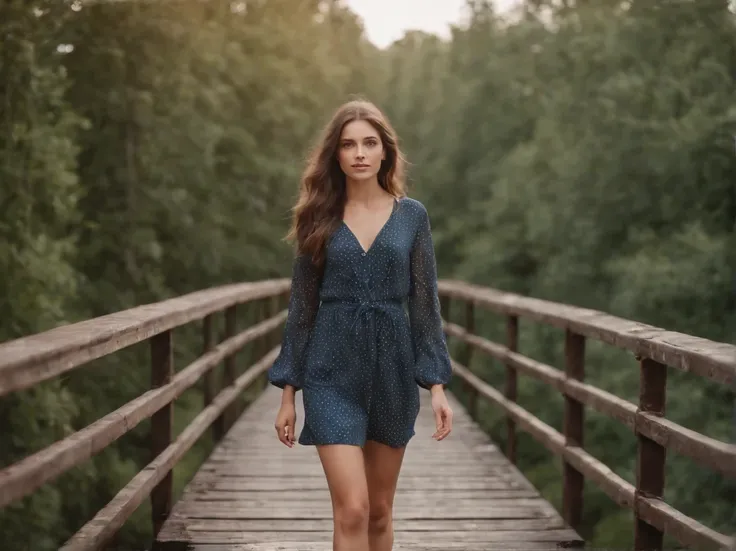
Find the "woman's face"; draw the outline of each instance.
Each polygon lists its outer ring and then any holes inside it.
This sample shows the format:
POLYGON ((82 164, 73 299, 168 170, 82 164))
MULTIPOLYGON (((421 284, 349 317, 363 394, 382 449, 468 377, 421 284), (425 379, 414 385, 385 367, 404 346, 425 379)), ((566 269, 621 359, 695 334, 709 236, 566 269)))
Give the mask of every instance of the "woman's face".
POLYGON ((338 158, 341 169, 350 180, 363 181, 376 178, 381 166, 381 161, 386 158, 379 132, 368 122, 363 120, 356 120, 345 125, 342 131, 338 145, 338 158))

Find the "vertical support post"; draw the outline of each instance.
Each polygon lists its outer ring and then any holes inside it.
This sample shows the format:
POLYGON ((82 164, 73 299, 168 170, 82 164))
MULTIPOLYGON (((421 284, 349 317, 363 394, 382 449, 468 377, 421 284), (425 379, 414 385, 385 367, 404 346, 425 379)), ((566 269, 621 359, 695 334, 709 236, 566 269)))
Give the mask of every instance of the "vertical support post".
MULTIPOLYGON (((640 551, 648 551, 661 550, 663 545, 663 532, 640 518, 638 514, 638 496, 662 499, 664 490, 665 476, 666 448, 656 442, 641 434, 637 431, 638 448, 636 478, 636 497, 634 507, 636 521, 635 526, 635 550, 640 551)), ((640 360, 640 384, 639 411, 658 416, 664 416, 666 403, 667 366, 651 359, 645 358, 640 360)))
MULTIPOLYGON (((584 476, 570 464, 563 460, 563 513, 565 521, 573 528, 578 528, 582 519, 584 476)), ((564 395, 564 424, 563 431, 565 438, 565 446, 583 447, 584 419, 584 409, 582 403, 569 396, 564 395)), ((582 381, 584 377, 585 339, 582 335, 575 333, 568 329, 565 335, 565 373, 567 378, 582 381)))
MULTIPOLYGON (((474 300, 470 299, 465 302, 465 326, 466 332, 470 335, 475 333, 475 307, 474 300)), ((469 398, 469 413, 473 419, 477 419, 477 414, 478 392, 468 384, 469 398)), ((464 352, 463 363, 469 370, 474 350, 472 345, 466 342, 464 352)))
MULTIPOLYGON (((150 339, 151 361, 151 388, 157 388, 166 384, 172 380, 174 373, 172 337, 172 332, 169 330, 154 336, 150 339)), ((172 438, 173 414, 173 403, 170 402, 151 416, 150 449, 152 460, 160 454, 171 444, 172 438)), ((157 535, 171 510, 173 498, 173 479, 171 469, 153 489, 150 494, 152 513, 153 534, 157 535)))
MULTIPOLYGON (((215 366, 203 376, 203 408, 209 406, 217 393, 215 373, 215 366)), ((209 352, 214 346, 213 319, 211 314, 204 317, 202 326, 203 348, 203 354, 209 352)), ((212 436, 214 442, 218 442, 223 434, 218 432, 218 424, 215 422, 212 427, 212 436)))
MULTIPOLYGON (((223 412, 212 422, 212 432, 214 443, 218 443, 224 436, 227 430, 225 423, 225 412, 223 412)), ((218 372, 222 373, 219 363, 210 371, 212 380, 213 390, 213 398, 223 390, 224 386, 224 375, 218 376, 218 372)), ((209 344, 214 348, 217 338, 215 331, 214 315, 209 316, 209 336, 205 336, 205 343, 209 338, 209 344)), ((208 330, 203 328, 204 331, 208 330)))
MULTIPOLYGON (((443 323, 448 323, 450 320, 450 296, 443 294, 439 294, 440 309, 440 313, 443 323)), ((445 389, 448 385, 444 385, 445 389)))
MULTIPOLYGON (((511 352, 518 352, 518 316, 512 315, 508 315, 506 325, 506 333, 507 349, 511 352)), ((516 464, 516 456, 517 446, 515 426, 515 422, 512 417, 507 415, 507 457, 512 464, 516 464)), ((505 396, 509 401, 517 402, 517 373, 515 368, 506 362, 506 373, 505 396)))
MULTIPOLYGON (((235 336, 237 332, 237 306, 233 305, 225 310, 225 340, 235 336)), ((234 384, 237 377, 236 368, 236 354, 232 354, 224 360, 224 367, 223 388, 234 384)), ((237 413, 238 401, 236 398, 223 413, 225 427, 228 431, 236 419, 237 413)))
MULTIPOLYGON (((475 333, 475 319, 474 302, 472 299, 465 302, 465 329, 467 333, 471 335, 475 333)), ((473 346, 466 342, 464 350, 463 364, 469 368, 473 353, 473 346)))

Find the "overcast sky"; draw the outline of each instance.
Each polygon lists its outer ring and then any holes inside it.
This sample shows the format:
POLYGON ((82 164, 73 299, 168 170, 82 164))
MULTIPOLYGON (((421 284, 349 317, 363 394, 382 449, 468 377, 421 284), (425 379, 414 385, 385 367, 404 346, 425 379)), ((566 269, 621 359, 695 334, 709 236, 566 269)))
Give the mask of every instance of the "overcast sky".
MULTIPOLYGON (((384 47, 402 36, 405 31, 411 29, 422 30, 440 35, 445 37, 449 36, 448 24, 461 22, 465 0, 346 0, 346 4, 362 17, 368 38, 379 47, 384 47)), ((515 4, 516 0, 494 0, 498 10, 502 11, 515 4)))

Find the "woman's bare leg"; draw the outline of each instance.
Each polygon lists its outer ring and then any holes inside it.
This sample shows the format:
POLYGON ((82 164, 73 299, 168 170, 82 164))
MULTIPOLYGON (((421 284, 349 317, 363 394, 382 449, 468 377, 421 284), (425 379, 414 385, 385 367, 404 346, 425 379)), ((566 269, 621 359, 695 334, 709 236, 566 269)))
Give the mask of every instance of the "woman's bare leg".
POLYGON ((368 440, 365 445, 363 452, 365 460, 365 469, 367 480, 369 503, 369 514, 368 535, 370 551, 391 551, 393 544, 393 520, 392 515, 394 498, 400 470, 404 455, 405 448, 394 448, 374 441, 368 440))
POLYGON ((365 473, 363 453, 360 447, 349 445, 325 445, 317 447, 319 455, 327 480, 332 502, 334 525, 333 551, 369 551, 368 535, 369 499, 365 473))

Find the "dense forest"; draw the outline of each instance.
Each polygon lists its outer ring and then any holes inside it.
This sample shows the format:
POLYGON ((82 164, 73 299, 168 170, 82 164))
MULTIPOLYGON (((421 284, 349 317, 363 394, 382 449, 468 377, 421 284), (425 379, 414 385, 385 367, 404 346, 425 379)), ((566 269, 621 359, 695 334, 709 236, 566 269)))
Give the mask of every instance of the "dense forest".
MULTIPOLYGON (((727 0, 529 1, 512 17, 502 17, 484 0, 468 0, 468 21, 447 40, 414 31, 382 51, 366 40, 360 21, 340 0, 134 1, 6 0, 0 9, 0 341, 223 283, 289 275, 291 249, 284 239, 304 157, 319 130, 337 104, 359 95, 385 109, 399 133, 410 164, 410 194, 428 205, 441 275, 537 297, 584 306, 714 340, 736 342, 735 270, 736 266, 736 20, 727 0)), ((134 349, 95 362, 67 376, 0 399, 0 466, 6 466, 93 421, 141 393, 150 382, 144 349, 134 349)), ((89 520, 149 459, 144 422, 108 450, 0 512, 0 540, 4 551, 51 551, 89 520)), ((667 459, 666 501, 717 531, 732 532, 736 522, 736 483, 671 454, 667 459)), ((670 419, 724 441, 733 441, 734 391, 671 371, 667 409, 670 419)), ((585 448, 633 483, 637 440, 623 425, 586 411, 585 448)), ((587 483, 583 534, 593 546, 628 547, 632 543, 633 517, 587 483)), ((636 401, 639 375, 635 359, 605 346, 589 347, 585 376, 599 387, 636 401)), ((519 467, 554 505, 561 507, 561 464, 530 439, 521 437, 519 467)), ((558 331, 522 322, 520 351, 537 359, 561 367, 563 339, 558 331)), ((554 427, 561 428, 562 399, 540 383, 521 378, 519 403, 554 427)), ((115 542, 123 549, 145 549, 150 539, 150 511, 145 504, 127 523, 115 542)), ((212 445, 205 437, 174 472, 178 492, 212 445)), ((202 399, 194 389, 177 401, 176 431, 194 415, 202 399)), ((501 384, 504 368, 476 355, 471 368, 492 383, 501 384)), ((503 418, 492 407, 483 407, 480 422, 503 445, 503 418)), ((177 361, 196 352, 200 343, 183 335, 177 341, 177 361)), ((489 338, 499 333, 503 320, 487 315, 479 328, 489 338)))

